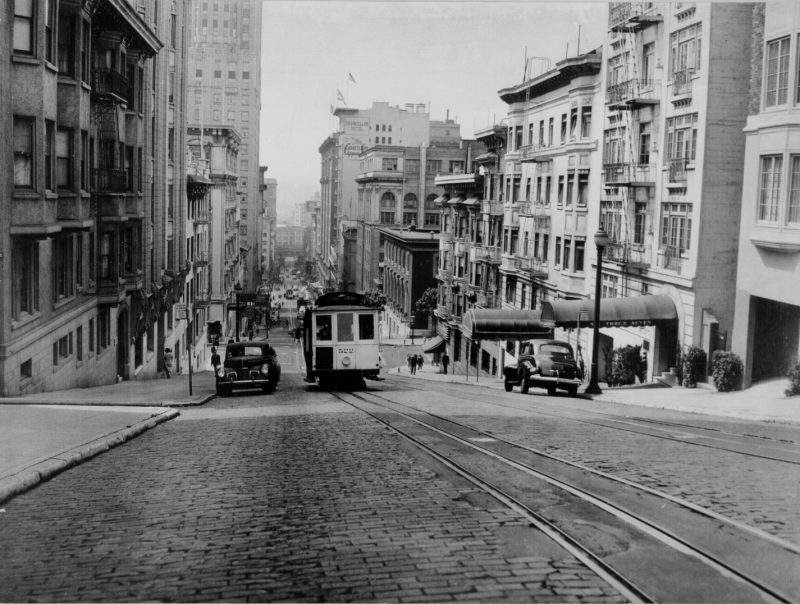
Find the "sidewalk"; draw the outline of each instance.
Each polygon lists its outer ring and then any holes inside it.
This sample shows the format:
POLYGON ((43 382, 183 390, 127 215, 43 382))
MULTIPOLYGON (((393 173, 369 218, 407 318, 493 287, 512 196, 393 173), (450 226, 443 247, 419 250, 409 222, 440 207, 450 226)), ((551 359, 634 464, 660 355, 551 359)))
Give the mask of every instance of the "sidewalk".
POLYGON ((171 379, 128 381, 106 386, 41 393, 20 397, 0 399, 0 503, 78 463, 121 443, 160 423, 176 417, 179 413, 174 407, 203 404, 215 396, 213 375, 209 370, 192 375, 192 396, 189 395, 189 374, 173 375, 171 379))
MULTIPOLYGON (((800 423, 800 397, 787 397, 783 394, 788 384, 787 378, 776 378, 756 384, 745 390, 726 393, 717 392, 712 384, 703 384, 693 389, 679 387, 673 388, 655 384, 647 384, 629 387, 608 388, 601 382, 602 394, 594 396, 582 395, 583 399, 599 403, 657 408, 675 411, 757 421, 788 423, 800 423)), ((427 360, 422 369, 418 369, 415 378, 462 383, 503 391, 504 387, 502 380, 483 374, 476 378, 474 367, 470 369, 470 374, 466 377, 463 365, 457 362, 450 367, 447 375, 441 373, 441 368, 431 365, 427 360)), ((387 368, 386 373, 409 376, 408 366, 387 368)))

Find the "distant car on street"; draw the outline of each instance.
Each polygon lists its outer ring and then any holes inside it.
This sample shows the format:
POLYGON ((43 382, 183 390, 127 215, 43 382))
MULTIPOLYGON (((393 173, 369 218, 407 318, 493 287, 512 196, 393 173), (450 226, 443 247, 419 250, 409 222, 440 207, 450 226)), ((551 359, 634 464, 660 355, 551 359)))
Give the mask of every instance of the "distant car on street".
POLYGON ((557 389, 566 390, 569 395, 574 396, 582 382, 582 372, 575 358, 572 347, 569 343, 557 340, 536 339, 522 342, 520 349, 520 354, 516 364, 509 364, 503 368, 505 392, 510 392, 517 383, 522 393, 526 394, 531 386, 545 388, 550 396, 554 395, 557 389))
POLYGON ((231 342, 227 345, 223 365, 218 368, 216 375, 216 391, 219 396, 229 396, 234 390, 245 389, 261 389, 265 392, 270 393, 274 391, 280 379, 281 373, 281 367, 276 353, 272 346, 266 341, 231 342))

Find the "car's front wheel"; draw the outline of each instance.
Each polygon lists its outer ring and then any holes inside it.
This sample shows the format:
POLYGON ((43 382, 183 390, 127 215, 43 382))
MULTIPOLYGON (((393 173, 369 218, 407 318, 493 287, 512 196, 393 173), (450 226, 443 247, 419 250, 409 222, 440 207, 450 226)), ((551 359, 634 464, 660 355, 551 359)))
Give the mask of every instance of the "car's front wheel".
POLYGON ((568 395, 573 397, 577 395, 578 390, 578 386, 576 385, 570 385, 567 389, 567 391, 568 395))
POLYGON ((511 392, 513 388, 513 383, 511 382, 506 378, 504 382, 504 388, 506 392, 511 392))
POLYGON ((520 390, 522 394, 528 394, 530 386, 530 382, 529 377, 527 373, 523 373, 520 383, 520 390))
POLYGON ((269 382, 265 384, 262 387, 263 392, 266 393, 270 394, 274 392, 277 385, 273 382, 269 382))

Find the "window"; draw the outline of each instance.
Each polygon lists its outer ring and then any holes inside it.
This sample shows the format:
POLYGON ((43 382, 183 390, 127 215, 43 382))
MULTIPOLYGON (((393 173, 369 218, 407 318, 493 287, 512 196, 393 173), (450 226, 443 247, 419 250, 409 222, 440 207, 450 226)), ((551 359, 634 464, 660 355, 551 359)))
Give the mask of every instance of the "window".
POLYGON ((81 134, 81 144, 80 167, 80 188, 83 190, 89 190, 89 171, 91 164, 89 161, 89 150, 90 152, 88 131, 82 129, 81 134))
POLYGON ((195 74, 197 78, 202 78, 203 74, 203 70, 201 69, 196 69, 196 70, 195 74))
POLYGON ((45 178, 45 186, 46 190, 53 190, 54 154, 54 149, 55 123, 51 120, 45 120, 45 160, 44 164, 45 178))
POLYGON ((441 160, 426 160, 426 172, 434 174, 439 174, 441 171, 441 160))
POLYGON ((672 249, 673 251, 680 252, 690 249, 691 229, 691 221, 692 204, 686 203, 667 203, 662 205, 662 245, 672 249))
POLYGON ((605 200, 601 202, 600 226, 608 234, 611 241, 619 241, 621 236, 622 206, 622 202, 618 200, 605 200))
POLYGON ((416 195, 412 193, 409 193, 405 195, 403 203, 403 224, 406 225, 416 224, 418 205, 418 200, 416 195))
POLYGON ((454 161, 450 161, 450 174, 464 174, 464 160, 456 160, 454 161))
POLYGON ((337 340, 340 342, 350 342, 354 341, 354 318, 352 313, 341 313, 337 315, 337 340))
POLYGON ((236 79, 236 71, 234 70, 229 70, 227 75, 228 79, 232 79, 230 80, 236 79))
MULTIPOLYGON (((98 338, 98 350, 102 350, 106 348, 110 345, 110 309, 106 309, 98 311, 98 328, 97 332, 98 338)), ((171 312, 167 314, 171 316, 171 312)))
POLYGON ((566 143, 567 135, 567 123, 568 117, 566 113, 562 114, 561 121, 561 128, 560 139, 562 144, 566 143))
POLYGON ((358 340, 371 340, 375 339, 375 325, 374 316, 369 314, 358 314, 358 340))
POLYGON ((789 196, 786 221, 791 224, 796 224, 800 223, 800 155, 791 155, 792 164, 791 187, 789 192, 789 196))
POLYGON ((76 357, 78 361, 83 361, 83 327, 78 325, 76 332, 76 357))
POLYGON ((59 20, 58 29, 58 66, 59 74, 68 77, 75 77, 75 49, 76 31, 75 24, 76 20, 74 16, 66 16, 62 15, 59 20))
POLYGON ((789 60, 789 36, 781 39, 767 43, 767 57, 765 87, 765 106, 770 107, 787 104, 789 60))
POLYGON ((382 170, 391 171, 397 171, 397 158, 388 158, 384 157, 382 160, 382 170))
POLYGON ((14 7, 13 53, 32 55, 34 54, 34 23, 35 19, 34 0, 15 0, 14 7))
POLYGON ((316 339, 319 340, 329 341, 332 337, 332 315, 316 315, 316 339))
POLYGON ((214 78, 217 79, 221 79, 221 75, 222 71, 220 70, 214 70, 214 78))
POLYGON ((589 198, 589 176, 588 172, 583 172, 578 175, 578 196, 577 203, 580 205, 587 205, 589 198))
POLYGON ((249 72, 245 71, 243 72, 242 73, 242 79, 245 80, 249 80, 249 72))
POLYGON ((651 124, 648 122, 642 122, 639 127, 639 152, 638 163, 645 165, 650 163, 651 135, 651 124))
POLYGON ((619 281, 619 277, 615 275, 611 275, 604 273, 602 274, 601 293, 601 298, 612 298, 617 297, 617 292, 619 281))
POLYGON ((582 111, 581 118, 581 138, 589 138, 591 133, 591 123, 592 111, 590 106, 585 106, 582 111))
POLYGON ((539 146, 543 146, 544 144, 544 120, 539 121, 538 142, 539 146))
POLYGON ((420 166, 419 159, 404 159, 404 171, 410 173, 418 173, 420 166))
POLYGON ((550 204, 551 194, 551 190, 552 176, 546 176, 545 181, 545 189, 544 198, 543 202, 546 204, 550 204))
POLYGON ((667 151, 666 155, 668 160, 684 160, 688 162, 693 161, 696 157, 697 127, 697 113, 696 113, 666 119, 667 131, 667 151))
POLYGON ((672 34, 671 35, 671 51, 670 58, 671 66, 670 75, 673 80, 679 80, 690 75, 700 68, 701 52, 701 24, 696 24, 672 34))
POLYGON ((28 359, 20 365, 20 379, 28 379, 32 377, 32 359, 28 359))
POLYGON ((87 342, 89 351, 92 352, 95 350, 95 322, 94 318, 89 320, 88 327, 88 338, 87 342))
POLYGON ((383 224, 391 224, 395 222, 396 203, 396 199, 393 193, 387 191, 381 196, 380 203, 380 222, 383 224))
POLYGON ((562 241, 562 237, 556 237, 555 244, 555 257, 554 261, 556 266, 561 266, 562 241))
POLYGON ((33 118, 14 116, 14 186, 19 187, 32 188, 34 183, 33 158, 34 146, 33 148, 34 125, 35 123, 33 118))
POLYGON ((88 83, 90 78, 91 68, 91 58, 90 49, 91 45, 90 30, 90 26, 85 20, 81 20, 82 25, 81 46, 81 77, 82 81, 88 83))
POLYGON ((576 175, 574 171, 570 171, 567 175, 567 184, 566 201, 566 205, 568 206, 572 205, 573 201, 574 189, 576 175))
POLYGON ((73 185, 73 171, 72 167, 73 147, 73 134, 72 130, 59 128, 56 133, 56 187, 60 189, 72 189, 73 185))
POLYGON ((574 272, 584 272, 585 256, 585 240, 576 240, 575 243, 574 266, 574 272))
MULTIPOLYGON (((777 222, 778 218, 778 214, 779 194, 781 186, 782 164, 783 157, 779 155, 761 156, 761 166, 759 196, 758 207, 758 220, 768 222, 777 222)), ((793 186, 794 184, 794 171, 793 173, 793 186)))
POLYGON ((563 257, 563 268, 568 271, 572 268, 570 264, 571 258, 571 254, 572 242, 571 238, 565 238, 564 242, 563 257))
POLYGON ((638 202, 635 203, 634 224, 633 243, 638 244, 644 244, 646 228, 646 212, 647 204, 638 202))
POLYGON ((577 126, 578 122, 578 108, 576 107, 571 109, 570 116, 570 129, 569 133, 570 139, 574 139, 576 135, 577 126))
POLYGON ((559 175, 558 180, 557 203, 560 205, 563 204, 564 194, 564 179, 565 179, 564 175, 559 175))
POLYGON ((15 320, 36 313, 39 309, 39 241, 20 238, 12 238, 12 257, 11 261, 12 273, 12 315, 15 320))
POLYGON ((554 118, 550 117, 548 123, 548 146, 552 146, 553 144, 554 128, 554 118))

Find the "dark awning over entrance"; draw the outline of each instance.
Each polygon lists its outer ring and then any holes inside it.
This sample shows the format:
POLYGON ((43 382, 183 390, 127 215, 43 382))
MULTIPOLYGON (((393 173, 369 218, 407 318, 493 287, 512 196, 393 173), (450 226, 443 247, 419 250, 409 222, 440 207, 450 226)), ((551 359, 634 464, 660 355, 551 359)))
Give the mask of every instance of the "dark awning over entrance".
MULTIPOLYGON (((621 298, 603 298, 600 302, 600 327, 656 325, 677 320, 678 316, 673 300, 667 295, 646 295, 621 298)), ((582 326, 591 326, 594 322, 594 300, 555 300, 542 303, 541 322, 559 327, 574 327, 579 321, 582 326)))
POLYGON ((507 310, 485 309, 473 309, 464 313, 462 321, 462 330, 466 337, 472 340, 527 339, 534 338, 552 337, 552 329, 541 322, 539 310, 507 310))
POLYGON ((445 340, 441 336, 436 336, 423 345, 423 349, 422 349, 424 353, 433 353, 438 352, 445 348, 446 344, 445 340))

